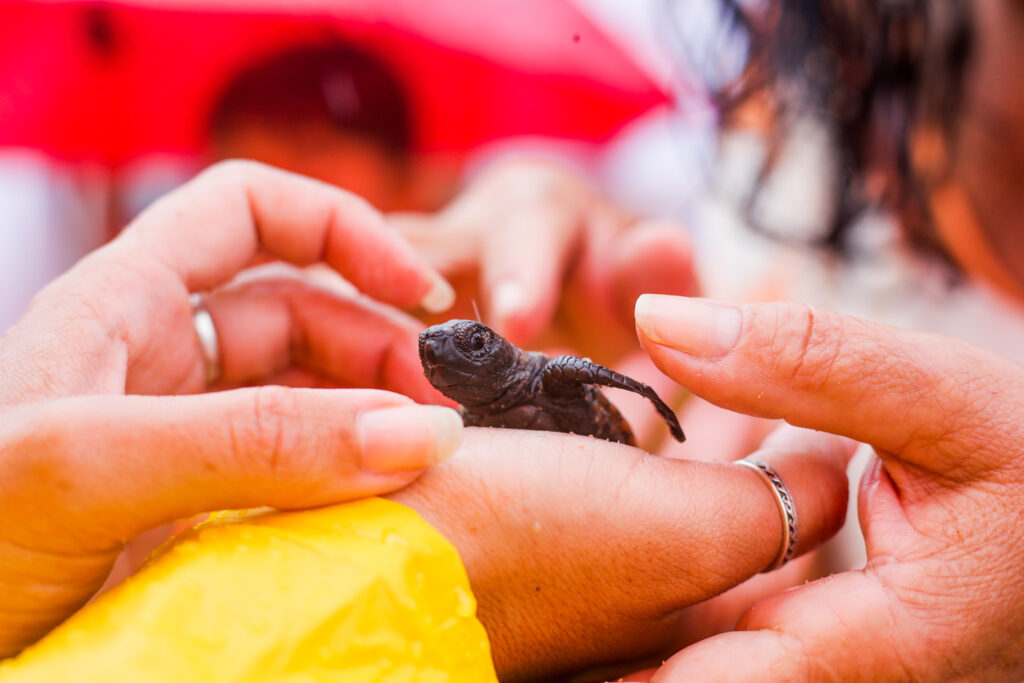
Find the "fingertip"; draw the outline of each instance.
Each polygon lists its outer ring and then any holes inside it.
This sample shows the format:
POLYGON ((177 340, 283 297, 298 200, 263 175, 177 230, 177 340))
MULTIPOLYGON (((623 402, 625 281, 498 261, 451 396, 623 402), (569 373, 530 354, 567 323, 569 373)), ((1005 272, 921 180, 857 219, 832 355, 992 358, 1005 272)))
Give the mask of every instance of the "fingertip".
POLYGON ((441 313, 450 309, 454 304, 456 296, 454 288, 451 285, 445 278, 435 271, 431 271, 430 278, 430 285, 428 290, 421 300, 420 305, 426 312, 434 314, 441 313))
POLYGON ((494 328, 513 343, 518 344, 526 343, 530 339, 542 328, 550 313, 546 310, 553 305, 551 302, 540 300, 519 280, 503 280, 493 287, 490 299, 489 316, 494 328))
POLYGON ((447 459, 453 455, 461 443, 463 427, 461 416, 451 408, 440 406, 409 405, 362 411, 356 420, 356 431, 359 447, 359 464, 363 469, 377 472, 419 470, 447 459))
POLYGON ((785 676, 796 668, 794 657, 788 657, 787 668, 778 667, 777 662, 789 654, 779 634, 771 631, 734 631, 717 635, 689 646, 666 661, 650 679, 650 683, 672 683, 680 681, 745 681, 768 680, 794 680, 797 676, 785 676))
POLYGON ((524 287, 518 282, 514 280, 505 280, 500 282, 494 287, 491 297, 491 314, 495 319, 502 320, 512 317, 521 313, 528 303, 527 294, 524 287))
POLYGON ((522 315, 528 303, 527 293, 522 285, 514 280, 505 280, 498 283, 491 291, 489 313, 495 327, 506 336, 515 334, 515 320, 522 315))
POLYGON ((637 327, 641 334, 652 342, 680 351, 698 358, 715 359, 727 355, 739 342, 743 321, 742 311, 734 306, 705 299, 653 294, 644 294, 637 299, 634 312, 637 327))
POLYGON ((442 406, 424 406, 433 412, 432 420, 435 443, 435 449, 433 459, 434 464, 445 461, 454 455, 461 444, 464 424, 461 416, 456 410, 442 406))

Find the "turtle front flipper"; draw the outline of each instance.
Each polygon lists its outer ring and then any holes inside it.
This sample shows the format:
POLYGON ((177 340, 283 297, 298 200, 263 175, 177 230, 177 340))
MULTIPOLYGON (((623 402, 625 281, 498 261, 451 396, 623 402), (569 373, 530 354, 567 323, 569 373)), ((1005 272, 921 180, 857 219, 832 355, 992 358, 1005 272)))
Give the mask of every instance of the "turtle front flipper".
POLYGON ((565 355, 550 360, 542 369, 542 382, 544 391, 553 397, 571 398, 581 394, 582 386, 587 384, 622 389, 636 393, 650 400, 668 425, 672 436, 680 442, 685 441, 685 435, 674 412, 665 404, 651 387, 586 359, 565 355))

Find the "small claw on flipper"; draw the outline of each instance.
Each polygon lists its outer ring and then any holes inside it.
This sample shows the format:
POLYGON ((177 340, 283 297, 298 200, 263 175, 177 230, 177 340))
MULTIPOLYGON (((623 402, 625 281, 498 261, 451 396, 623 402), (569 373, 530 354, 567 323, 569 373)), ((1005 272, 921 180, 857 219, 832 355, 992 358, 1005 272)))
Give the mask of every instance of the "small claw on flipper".
POLYGON ((676 415, 667 404, 666 405, 653 389, 646 385, 641 385, 647 390, 642 394, 654 404, 658 412, 665 420, 673 437, 680 442, 685 442, 686 438, 676 415))

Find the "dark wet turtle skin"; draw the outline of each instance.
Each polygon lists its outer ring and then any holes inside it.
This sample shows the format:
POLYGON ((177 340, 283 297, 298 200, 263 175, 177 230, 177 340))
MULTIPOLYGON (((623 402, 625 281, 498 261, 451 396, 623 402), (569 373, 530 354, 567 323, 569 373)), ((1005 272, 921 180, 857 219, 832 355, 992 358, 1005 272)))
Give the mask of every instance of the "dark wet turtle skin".
POLYGON ((426 377, 442 393, 461 404, 465 425, 555 431, 591 436, 635 446, 635 437, 627 421, 596 385, 625 389, 648 398, 668 424, 672 435, 681 442, 685 437, 676 416, 650 387, 586 359, 568 355, 552 358, 542 353, 522 351, 482 323, 466 320, 452 320, 426 329, 419 335, 419 353, 426 377))

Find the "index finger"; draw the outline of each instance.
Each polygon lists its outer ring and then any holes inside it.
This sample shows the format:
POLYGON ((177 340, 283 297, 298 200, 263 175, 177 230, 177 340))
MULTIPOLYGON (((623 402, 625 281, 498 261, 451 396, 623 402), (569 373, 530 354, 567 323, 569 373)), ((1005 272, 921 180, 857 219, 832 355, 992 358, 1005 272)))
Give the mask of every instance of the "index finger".
POLYGON ((590 193, 584 184, 568 172, 543 163, 513 162, 494 168, 443 213, 441 218, 453 234, 478 235, 480 278, 488 322, 514 343, 524 344, 544 328, 553 316, 562 292, 564 276, 583 243, 584 222, 590 210, 590 193))
POLYGON ((190 291, 210 290, 226 282, 251 262, 262 251, 299 266, 325 262, 370 296, 401 307, 420 305, 431 312, 443 311, 452 304, 453 292, 443 278, 415 253, 411 246, 394 233, 368 203, 348 192, 314 180, 252 162, 233 161, 215 165, 178 190, 166 196, 140 215, 114 244, 129 248, 132 261, 144 254, 171 267, 190 291))
POLYGON ((485 237, 482 256, 482 280, 488 303, 489 315, 497 329, 515 343, 526 343, 545 327, 553 316, 561 293, 564 274, 580 237, 581 225, 568 209, 550 206, 524 208, 499 220, 497 226, 485 237))
POLYGON ((951 338, 908 331, 832 313, 801 304, 723 304, 706 300, 645 295, 637 301, 636 318, 641 342, 662 370, 708 400, 733 410, 766 417, 779 417, 798 425, 845 435, 934 472, 962 475, 997 465, 1017 450, 1011 430, 998 428, 999 424, 1013 424, 1008 413, 1024 403, 1024 371, 1012 361, 951 338))

